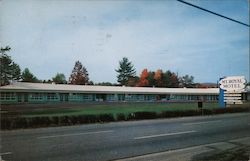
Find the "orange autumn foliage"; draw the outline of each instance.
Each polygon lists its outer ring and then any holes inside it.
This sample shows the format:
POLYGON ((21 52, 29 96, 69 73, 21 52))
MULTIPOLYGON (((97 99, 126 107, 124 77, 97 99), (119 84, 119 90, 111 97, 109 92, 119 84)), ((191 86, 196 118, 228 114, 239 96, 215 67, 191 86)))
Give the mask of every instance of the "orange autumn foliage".
POLYGON ((140 77, 138 84, 138 86, 143 87, 148 86, 149 85, 149 81, 147 79, 149 74, 147 69, 144 69, 141 74, 140 77))

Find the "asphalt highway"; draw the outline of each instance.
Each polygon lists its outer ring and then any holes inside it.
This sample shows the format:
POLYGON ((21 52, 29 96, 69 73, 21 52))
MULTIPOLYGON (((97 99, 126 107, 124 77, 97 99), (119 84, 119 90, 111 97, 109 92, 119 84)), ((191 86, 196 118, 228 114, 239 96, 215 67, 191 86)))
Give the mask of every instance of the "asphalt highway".
POLYGON ((61 127, 57 127, 7 131, 1 131, 1 147, 0 151, 2 160, 7 161, 99 161, 112 160, 131 157, 177 149, 181 149, 189 147, 241 138, 250 136, 250 113, 239 113, 237 114, 228 114, 212 116, 194 117, 188 117, 169 119, 154 120, 134 121, 113 123, 84 125, 79 126, 61 127))

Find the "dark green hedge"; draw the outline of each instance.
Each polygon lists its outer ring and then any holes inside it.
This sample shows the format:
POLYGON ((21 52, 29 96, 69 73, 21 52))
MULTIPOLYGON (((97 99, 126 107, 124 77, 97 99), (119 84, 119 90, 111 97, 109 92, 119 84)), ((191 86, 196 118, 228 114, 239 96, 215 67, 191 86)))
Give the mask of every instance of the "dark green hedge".
POLYGON ((12 130, 10 129, 31 128, 43 127, 56 126, 64 126, 82 124, 94 123, 111 122, 117 121, 138 120, 149 119, 164 118, 179 117, 188 116, 209 115, 226 113, 245 112, 250 112, 250 108, 240 108, 239 107, 235 108, 211 109, 203 109, 203 111, 199 110, 176 111, 167 111, 159 113, 153 112, 140 112, 130 113, 127 115, 120 113, 115 116, 112 114, 89 115, 73 116, 64 116, 42 117, 33 117, 29 118, 19 117, 1 117, 1 129, 5 129, 12 130))

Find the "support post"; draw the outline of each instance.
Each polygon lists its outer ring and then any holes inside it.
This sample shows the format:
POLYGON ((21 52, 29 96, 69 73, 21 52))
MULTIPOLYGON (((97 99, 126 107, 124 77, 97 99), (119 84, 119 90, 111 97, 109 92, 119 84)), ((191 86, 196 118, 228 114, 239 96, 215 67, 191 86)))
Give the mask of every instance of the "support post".
MULTIPOLYGON (((220 84, 219 86, 219 107, 224 108, 226 107, 224 100, 224 90, 220 88, 220 84)), ((221 81, 223 78, 220 78, 221 81)))

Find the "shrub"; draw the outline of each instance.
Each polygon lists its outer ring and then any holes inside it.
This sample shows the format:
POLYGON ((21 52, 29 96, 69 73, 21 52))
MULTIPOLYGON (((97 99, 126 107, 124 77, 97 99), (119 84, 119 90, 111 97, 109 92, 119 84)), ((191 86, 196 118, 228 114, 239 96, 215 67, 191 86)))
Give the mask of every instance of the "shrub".
POLYGON ((10 129, 11 127, 11 122, 9 118, 1 118, 1 129, 10 129))
POLYGON ((77 116, 70 116, 69 119, 71 124, 74 125, 79 123, 79 117, 77 116))
POLYGON ((41 127, 56 126, 60 126, 91 123, 101 122, 105 122, 132 120, 152 119, 159 118, 166 118, 175 117, 190 116, 201 115, 202 113, 205 115, 209 115, 226 113, 245 112, 250 112, 250 108, 236 107, 231 107, 229 108, 206 109, 198 110, 176 111, 164 111, 158 114, 155 112, 141 112, 129 113, 127 117, 124 113, 120 113, 116 114, 116 119, 115 119, 113 114, 88 115, 72 116, 64 116, 42 117, 34 117, 28 118, 18 117, 1 117, 1 129, 9 129, 9 130, 13 129, 24 128, 41 127))
POLYGON ((78 123, 80 124, 84 124, 89 123, 88 118, 87 119, 86 115, 79 115, 78 118, 78 123))
POLYGON ((52 125, 60 125, 59 118, 56 116, 54 116, 50 118, 51 124, 52 125))
POLYGON ((21 118, 19 117, 15 120, 16 124, 16 128, 27 128, 28 123, 27 125, 27 119, 25 118, 21 118))
POLYGON ((201 115, 201 111, 197 110, 189 110, 185 111, 164 111, 159 114, 158 113, 159 118, 166 118, 177 117, 188 116, 192 116, 201 115))
POLYGON ((116 114, 116 120, 119 121, 125 121, 126 119, 126 118, 125 114, 121 113, 117 113, 119 114, 116 114))
POLYGON ((60 116, 59 119, 59 124, 62 125, 68 125, 68 116, 60 116))
POLYGON ((133 113, 129 113, 126 119, 127 120, 135 120, 135 114, 133 113))
POLYGON ((202 111, 200 110, 189 110, 185 111, 180 111, 182 117, 183 116, 194 116, 201 115, 202 111))
POLYGON ((135 117, 136 120, 149 119, 153 119, 157 118, 157 116, 156 112, 136 112, 134 113, 135 117))
POLYGON ((115 121, 113 114, 102 114, 98 116, 100 117, 99 118, 100 122, 108 122, 115 121))

